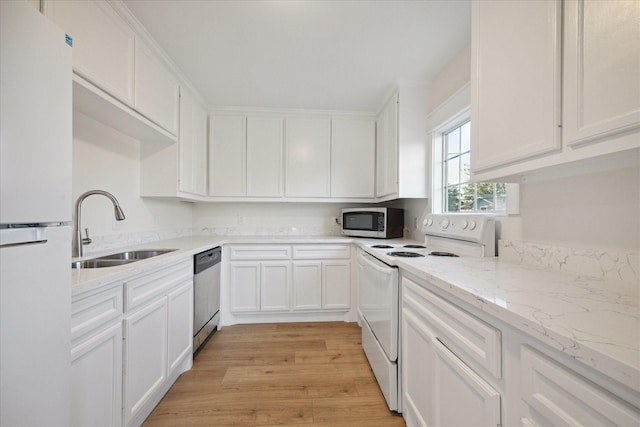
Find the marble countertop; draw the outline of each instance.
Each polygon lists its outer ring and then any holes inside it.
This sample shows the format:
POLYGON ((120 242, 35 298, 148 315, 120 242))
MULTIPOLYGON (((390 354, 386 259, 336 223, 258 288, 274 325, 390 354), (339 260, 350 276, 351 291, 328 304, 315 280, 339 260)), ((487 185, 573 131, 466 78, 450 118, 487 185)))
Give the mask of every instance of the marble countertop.
MULTIPOLYGON (((182 259, 186 259, 204 250, 224 244, 329 243, 354 243, 390 265, 395 265, 496 318, 562 352, 640 393, 640 283, 636 280, 612 280, 537 268, 521 263, 509 262, 499 258, 444 257, 398 258, 386 256, 383 251, 369 249, 367 245, 380 242, 379 240, 323 236, 300 237, 294 236, 271 237, 267 236, 194 236, 149 243, 126 249, 177 249, 177 251, 146 260, 112 268, 72 270, 72 295, 78 295, 132 275, 147 272, 182 259)), ((416 243, 396 239, 383 241, 392 244, 416 243)))

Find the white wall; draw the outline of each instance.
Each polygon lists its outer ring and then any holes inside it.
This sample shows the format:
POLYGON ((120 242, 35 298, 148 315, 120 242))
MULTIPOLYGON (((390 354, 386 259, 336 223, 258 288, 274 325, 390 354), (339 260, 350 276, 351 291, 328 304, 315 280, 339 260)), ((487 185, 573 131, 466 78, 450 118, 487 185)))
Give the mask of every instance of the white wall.
MULTIPOLYGON (((143 199, 139 195, 140 155, 140 142, 98 122, 74 110, 73 125, 73 192, 74 200, 86 190, 99 189, 109 191, 118 199, 126 217, 124 221, 118 222, 114 221, 113 207, 110 201, 105 197, 94 195, 87 198, 82 205, 82 228, 88 228, 91 236, 104 236, 151 231, 156 233, 168 230, 190 228, 192 223, 192 207, 190 203, 149 199, 143 199)), ((94 249, 89 244, 85 248, 85 253, 90 253, 94 249)))
POLYGON ((434 79, 431 83, 430 96, 428 103, 430 114, 435 108, 439 106, 462 87, 470 82, 470 66, 471 48, 468 44, 445 67, 434 79))
POLYGON ((634 252, 640 252, 640 166, 636 166, 577 176, 520 184, 520 215, 507 218, 502 223, 502 238, 508 240, 520 240, 562 246, 599 249, 611 249, 634 252))
POLYGON ((193 225, 197 232, 202 232, 206 229, 216 229, 216 233, 225 234, 238 234, 242 235, 270 233, 288 235, 316 235, 323 234, 340 235, 340 226, 335 223, 335 219, 340 217, 341 208, 359 206, 358 204, 322 203, 239 203, 199 203, 195 204, 193 212, 193 225), (244 224, 239 224, 239 217, 243 218, 244 224))

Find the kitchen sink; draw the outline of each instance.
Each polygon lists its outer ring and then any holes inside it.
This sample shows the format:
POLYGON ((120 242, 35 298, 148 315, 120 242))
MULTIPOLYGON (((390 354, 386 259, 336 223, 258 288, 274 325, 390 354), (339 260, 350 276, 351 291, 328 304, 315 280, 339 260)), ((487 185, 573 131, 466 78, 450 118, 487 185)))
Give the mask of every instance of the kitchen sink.
POLYGON ((163 249, 161 250, 139 250, 122 252, 86 260, 72 262, 72 269, 95 268, 100 268, 118 266, 150 258, 175 251, 177 249, 163 249))

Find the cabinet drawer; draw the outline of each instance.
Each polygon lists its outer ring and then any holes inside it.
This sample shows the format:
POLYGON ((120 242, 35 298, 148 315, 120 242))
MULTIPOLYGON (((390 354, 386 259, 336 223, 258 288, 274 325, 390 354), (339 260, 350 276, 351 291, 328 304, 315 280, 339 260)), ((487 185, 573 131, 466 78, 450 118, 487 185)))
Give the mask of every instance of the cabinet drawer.
POLYGON ((473 361, 490 372, 496 378, 501 378, 501 332, 497 329, 475 317, 431 292, 404 276, 402 280, 403 290, 403 306, 411 307, 428 321, 436 331, 438 339, 466 363, 473 361))
POLYGON ((108 322, 118 318, 123 312, 123 292, 121 283, 117 283, 112 287, 97 294, 93 294, 89 296, 72 301, 71 316, 71 338, 72 342, 89 332, 108 322))
POLYGON ((640 425, 640 414, 638 410, 624 403, 613 395, 574 372, 527 346, 521 346, 522 400, 532 409, 530 418, 525 418, 522 425, 567 425, 576 426, 580 425, 633 426, 640 425))
POLYGON ((243 245, 241 246, 231 246, 229 249, 229 256, 230 260, 289 260, 291 257, 291 247, 287 245, 243 245))
POLYGON ((330 245, 299 245, 293 246, 293 259, 346 259, 350 258, 350 245, 330 245))
POLYGON ((125 311, 128 312, 142 304, 151 300, 155 297, 161 295, 171 288, 192 279, 193 275, 193 267, 192 260, 188 259, 176 264, 161 269, 155 272, 149 274, 145 274, 134 279, 125 282, 124 290, 125 306, 125 311))

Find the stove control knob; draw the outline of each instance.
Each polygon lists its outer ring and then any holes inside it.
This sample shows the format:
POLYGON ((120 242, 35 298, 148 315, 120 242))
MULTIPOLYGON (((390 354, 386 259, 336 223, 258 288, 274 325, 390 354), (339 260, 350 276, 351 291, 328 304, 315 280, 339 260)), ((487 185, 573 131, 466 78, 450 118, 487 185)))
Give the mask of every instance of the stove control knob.
POLYGON ((444 219, 440 221, 440 225, 441 225, 443 229, 445 229, 449 226, 450 222, 448 219, 444 219))
POLYGON ((477 224, 476 223, 476 222, 472 220, 472 221, 469 222, 469 230, 473 230, 475 229, 477 224))
POLYGON ((467 228, 469 224, 466 220, 462 220, 460 225, 463 230, 467 228))
POLYGON ((433 219, 431 218, 429 218, 424 221, 424 224, 429 227, 433 225, 433 219))

